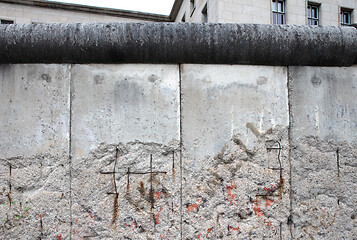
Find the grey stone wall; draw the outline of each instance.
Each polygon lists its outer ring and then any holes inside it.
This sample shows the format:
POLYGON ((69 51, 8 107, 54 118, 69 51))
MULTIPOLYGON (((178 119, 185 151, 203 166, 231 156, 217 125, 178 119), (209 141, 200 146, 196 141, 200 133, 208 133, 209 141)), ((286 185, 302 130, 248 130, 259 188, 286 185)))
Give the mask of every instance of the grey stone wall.
POLYGON ((2 64, 0 68, 0 239, 353 239, 357 236, 356 214, 356 125, 357 67, 293 67, 240 65, 154 64, 2 64))

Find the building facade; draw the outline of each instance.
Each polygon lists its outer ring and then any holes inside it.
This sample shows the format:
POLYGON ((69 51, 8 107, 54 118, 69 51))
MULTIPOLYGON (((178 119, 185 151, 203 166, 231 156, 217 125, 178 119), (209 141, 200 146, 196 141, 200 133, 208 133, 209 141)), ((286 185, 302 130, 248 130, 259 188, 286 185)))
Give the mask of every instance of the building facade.
POLYGON ((356 22, 355 11, 357 4, 357 0, 318 0, 314 1, 300 0, 176 0, 171 13, 171 18, 178 22, 207 22, 212 23, 216 22, 225 23, 244 23, 271 24, 322 25, 331 25, 335 26, 350 25, 356 22))
POLYGON ((73 22, 150 22, 163 22, 170 21, 168 16, 124 10, 112 9, 71 4, 55 2, 51 2, 42 0, 0 0, 0 20, 2 24, 21 23, 50 23, 73 22))

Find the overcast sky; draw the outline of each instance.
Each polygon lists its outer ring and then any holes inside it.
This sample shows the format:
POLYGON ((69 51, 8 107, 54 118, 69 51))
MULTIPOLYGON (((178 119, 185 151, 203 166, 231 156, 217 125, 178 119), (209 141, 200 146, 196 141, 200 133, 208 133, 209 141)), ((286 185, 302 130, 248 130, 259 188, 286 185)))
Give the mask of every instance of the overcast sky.
POLYGON ((86 5, 104 7, 122 9, 137 11, 144 12, 154 13, 158 14, 169 15, 174 2, 174 0, 48 0, 50 1, 63 2, 79 4, 86 5))

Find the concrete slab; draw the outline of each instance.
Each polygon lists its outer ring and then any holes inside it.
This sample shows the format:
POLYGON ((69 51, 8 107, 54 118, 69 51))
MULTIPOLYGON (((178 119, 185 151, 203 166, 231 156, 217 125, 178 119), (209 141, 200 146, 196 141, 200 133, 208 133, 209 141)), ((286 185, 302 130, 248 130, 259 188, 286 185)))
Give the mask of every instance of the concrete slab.
POLYGON ((180 235, 180 178, 179 161, 180 157, 179 144, 179 73, 177 65, 132 65, 75 65, 72 70, 72 87, 73 91, 72 110, 72 149, 73 157, 72 166, 73 212, 75 236, 83 237, 87 236, 106 238, 157 239, 161 238, 178 239, 180 235))
POLYGON ((70 229, 70 181, 69 172, 70 168, 69 159, 69 89, 70 65, 55 65, 31 64, 29 65, 0 65, 0 113, 1 117, 0 126, 0 184, 2 188, 0 194, 0 220, 1 236, 5 239, 29 239, 46 238, 53 239, 59 236, 68 237, 70 229))
POLYGON ((288 107, 287 72, 285 67, 237 66, 207 65, 182 65, 182 138, 184 151, 183 160, 183 229, 184 239, 204 238, 211 239, 247 239, 278 238, 287 239, 290 235, 287 223, 289 212, 289 159, 288 126, 289 122, 288 107))
POLYGON ((356 136, 357 117, 356 113, 357 107, 356 101, 357 97, 357 66, 348 68, 326 67, 313 68, 309 67, 289 67, 290 85, 290 97, 292 122, 291 137, 292 150, 291 154, 292 172, 292 205, 293 213, 292 220, 294 225, 292 234, 294 238, 305 238, 311 236, 319 236, 323 239, 352 239, 357 234, 356 215, 356 201, 355 197, 357 193, 356 162, 357 154, 356 150, 357 145, 356 136))

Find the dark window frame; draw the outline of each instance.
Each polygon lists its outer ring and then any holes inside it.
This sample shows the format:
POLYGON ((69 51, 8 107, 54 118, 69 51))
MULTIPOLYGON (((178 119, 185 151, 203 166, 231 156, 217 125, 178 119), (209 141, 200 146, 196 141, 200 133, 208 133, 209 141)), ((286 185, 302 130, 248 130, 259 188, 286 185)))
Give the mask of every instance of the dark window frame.
POLYGON ((202 22, 204 23, 208 23, 208 17, 207 2, 202 10, 202 22))
POLYGON ((191 18, 196 8, 196 0, 190 0, 190 16, 191 18))
POLYGON ((353 10, 352 9, 344 8, 341 7, 340 12, 340 25, 343 26, 350 26, 352 23, 352 14, 353 10))
POLYGON ((0 19, 0 24, 14 24, 14 20, 2 19, 0 19))
POLYGON ((316 3, 314 3, 308 2, 307 12, 308 24, 308 25, 315 26, 319 26, 320 24, 320 5, 316 3))
POLYGON ((275 24, 286 24, 286 21, 285 0, 272 0, 272 23, 275 24))

